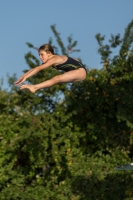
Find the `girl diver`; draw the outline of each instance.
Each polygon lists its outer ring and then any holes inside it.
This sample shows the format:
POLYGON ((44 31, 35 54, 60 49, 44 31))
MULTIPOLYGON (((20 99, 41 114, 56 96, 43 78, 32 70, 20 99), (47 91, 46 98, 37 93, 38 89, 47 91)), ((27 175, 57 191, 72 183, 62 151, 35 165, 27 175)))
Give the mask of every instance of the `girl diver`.
POLYGON ((85 68, 81 62, 73 58, 62 55, 63 56, 58 55, 54 55, 54 51, 52 46, 48 44, 43 44, 38 50, 39 55, 42 62, 42 65, 38 66, 33 69, 30 70, 19 78, 15 83, 17 85, 22 84, 25 80, 34 75, 40 71, 47 68, 51 66, 56 69, 65 71, 65 73, 60 75, 58 75, 49 80, 47 80, 39 84, 34 85, 24 84, 20 87, 21 90, 26 89, 28 89, 33 93, 40 89, 45 88, 47 88, 59 83, 66 83, 82 81, 86 78, 87 72, 85 68))

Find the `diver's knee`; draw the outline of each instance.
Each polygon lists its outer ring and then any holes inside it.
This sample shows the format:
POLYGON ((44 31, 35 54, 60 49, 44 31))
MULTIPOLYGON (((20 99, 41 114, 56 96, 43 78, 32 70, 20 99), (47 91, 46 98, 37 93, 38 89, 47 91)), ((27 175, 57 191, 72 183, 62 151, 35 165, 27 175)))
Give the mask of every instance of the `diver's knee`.
POLYGON ((55 83, 57 83, 61 82, 61 77, 62 76, 58 75, 53 78, 53 79, 55 83))

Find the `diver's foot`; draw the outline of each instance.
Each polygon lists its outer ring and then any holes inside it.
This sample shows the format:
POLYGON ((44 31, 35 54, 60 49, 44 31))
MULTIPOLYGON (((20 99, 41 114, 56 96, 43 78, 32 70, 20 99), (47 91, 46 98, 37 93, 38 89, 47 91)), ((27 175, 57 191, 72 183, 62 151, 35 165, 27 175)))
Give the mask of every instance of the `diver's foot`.
POLYGON ((20 88, 21 90, 26 89, 30 90, 30 92, 34 93, 36 90, 34 85, 22 85, 20 88))

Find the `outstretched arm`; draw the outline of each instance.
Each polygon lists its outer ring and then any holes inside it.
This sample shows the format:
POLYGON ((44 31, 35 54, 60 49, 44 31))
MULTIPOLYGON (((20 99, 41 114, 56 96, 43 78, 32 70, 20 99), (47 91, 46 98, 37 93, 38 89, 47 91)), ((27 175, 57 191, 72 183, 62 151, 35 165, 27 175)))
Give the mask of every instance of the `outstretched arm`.
POLYGON ((28 78, 34 75, 40 71, 46 68, 47 68, 53 64, 52 58, 50 61, 48 61, 45 63, 41 65, 36 67, 36 68, 30 70, 20 77, 15 83, 17 85, 21 84, 22 83, 28 78))
POLYGON ((22 83, 28 78, 32 76, 40 71, 38 67, 35 68, 30 70, 20 77, 15 83, 17 85, 21 84, 22 83))

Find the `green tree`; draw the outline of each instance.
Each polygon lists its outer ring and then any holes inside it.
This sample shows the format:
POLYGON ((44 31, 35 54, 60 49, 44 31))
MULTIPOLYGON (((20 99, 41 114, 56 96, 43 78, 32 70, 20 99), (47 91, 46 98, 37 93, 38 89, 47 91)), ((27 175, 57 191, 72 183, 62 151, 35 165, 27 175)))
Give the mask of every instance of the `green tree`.
MULTIPOLYGON (((119 34, 115 36, 112 35, 108 45, 104 45, 104 38, 99 34, 95 35, 99 45, 99 51, 103 65, 103 69, 99 70, 98 69, 88 70, 87 79, 83 82, 78 83, 57 85, 48 89, 39 91, 34 95, 26 91, 21 91, 14 86, 15 76, 9 78, 9 83, 11 87, 10 93, 0 89, 0 150, 0 199, 6 200, 50 200, 54 199, 61 200, 84 200, 95 200, 127 200, 132 199, 133 195, 132 188, 132 173, 128 172, 120 172, 116 174, 114 167, 131 161, 133 148, 133 120, 131 110, 133 110, 132 105, 133 96, 132 93, 132 61, 133 57, 132 53, 123 56, 128 51, 132 52, 131 46, 132 42, 132 29, 133 23, 131 22, 127 27, 123 40, 119 34), (113 49, 120 47, 120 54, 112 57, 113 49), (129 42, 127 46, 126 41, 129 42)), ((66 48, 54 24, 51 28, 57 41, 58 47, 54 46, 57 55, 59 51, 66 55, 75 51, 80 51, 75 49, 77 41, 73 41, 72 36, 68 36, 68 44, 66 48)), ((35 84, 50 78, 59 73, 51 68, 47 70, 39 73, 35 77, 31 77, 27 82, 35 84)), ((25 57, 27 63, 30 69, 40 64, 38 59, 29 51, 25 57)), ((27 43, 30 48, 35 49, 34 45, 27 43)), ((51 37, 48 42, 53 45, 51 37)))

